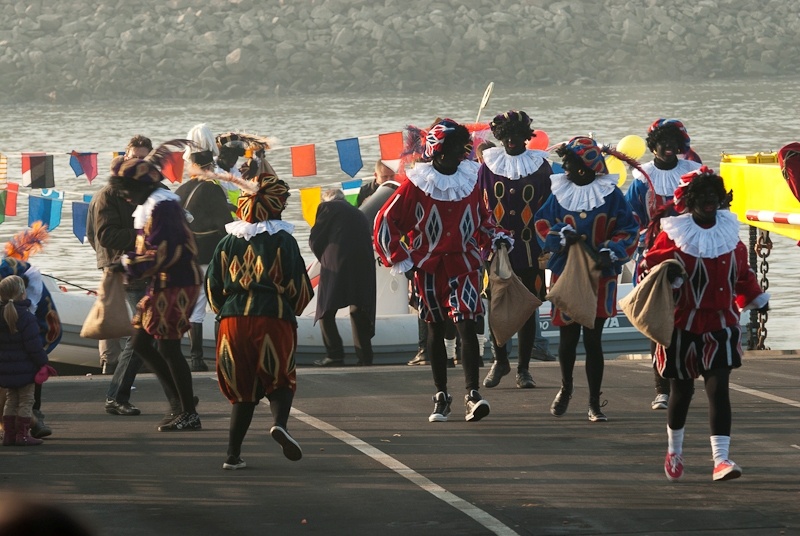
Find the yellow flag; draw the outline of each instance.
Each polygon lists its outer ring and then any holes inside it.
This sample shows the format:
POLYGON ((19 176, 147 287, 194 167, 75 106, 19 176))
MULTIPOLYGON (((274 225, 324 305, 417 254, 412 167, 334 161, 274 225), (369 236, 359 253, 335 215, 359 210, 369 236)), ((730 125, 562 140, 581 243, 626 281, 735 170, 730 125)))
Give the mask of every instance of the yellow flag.
POLYGON ((315 221, 317 209, 321 201, 321 187, 319 186, 312 187, 300 188, 300 195, 303 217, 308 224, 313 227, 315 221))

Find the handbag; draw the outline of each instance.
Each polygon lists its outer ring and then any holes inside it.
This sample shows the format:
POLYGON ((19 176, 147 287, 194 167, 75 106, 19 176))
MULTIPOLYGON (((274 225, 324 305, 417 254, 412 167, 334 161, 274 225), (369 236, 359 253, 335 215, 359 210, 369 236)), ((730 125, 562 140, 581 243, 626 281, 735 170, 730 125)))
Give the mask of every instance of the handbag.
POLYGON ((573 320, 588 328, 594 328, 597 311, 598 288, 601 270, 596 267, 596 262, 587 250, 587 246, 582 242, 578 242, 569 247, 564 270, 553 285, 546 297, 553 305, 562 311, 573 320))
POLYGON ((633 326, 643 334, 666 349, 670 346, 674 328, 675 300, 672 286, 667 277, 667 271, 670 263, 681 267, 683 273, 682 277, 687 277, 682 266, 678 261, 669 259, 659 264, 626 296, 618 301, 620 307, 633 326))
POLYGON ((131 336, 134 332, 128 307, 124 285, 124 277, 122 273, 106 269, 103 274, 101 284, 96 301, 88 313, 81 329, 80 336, 84 338, 103 340, 131 336))
POLYGON ((490 328, 498 346, 503 346, 516 333, 521 329, 542 302, 532 293, 526 287, 512 269, 506 247, 500 247, 494 254, 489 270, 489 292, 490 298, 488 322, 490 328))

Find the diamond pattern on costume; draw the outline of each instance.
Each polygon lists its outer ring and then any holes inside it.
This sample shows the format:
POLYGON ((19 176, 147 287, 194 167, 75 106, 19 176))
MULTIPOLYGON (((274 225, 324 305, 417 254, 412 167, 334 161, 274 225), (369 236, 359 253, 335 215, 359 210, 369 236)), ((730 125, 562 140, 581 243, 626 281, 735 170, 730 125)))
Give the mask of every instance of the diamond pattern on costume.
POLYGON ((225 379, 225 383, 229 390, 236 394, 237 398, 241 398, 238 387, 236 384, 236 367, 235 358, 233 355, 227 335, 224 335, 219 342, 218 356, 218 367, 225 379))
POLYGON ((505 211, 501 203, 499 201, 498 203, 493 210, 493 214, 494 216, 496 221, 499 222, 501 221, 505 213, 505 211))
POLYGON ((480 291, 474 287, 468 279, 463 285, 462 292, 460 297, 461 301, 465 303, 468 306, 469 310, 477 310, 477 304, 479 299, 480 291))
MULTIPOLYGON (((269 276, 276 286, 276 287, 281 288, 279 283, 283 281, 283 271, 281 250, 279 248, 276 253, 275 258, 269 270, 269 276)), ((263 273, 263 264, 260 269, 263 273)), ((259 257, 259 263, 261 263, 261 259, 259 257)), ((259 274, 259 280, 260 278, 260 272, 259 274)))
POLYGON ((277 386, 277 381, 280 375, 280 359, 277 351, 269 334, 266 334, 263 339, 260 354, 259 367, 269 375, 273 380, 273 388, 277 386))
POLYGON ((385 218, 383 218, 380 223, 377 235, 377 240, 383 254, 387 257, 391 256, 390 252, 391 234, 387 223, 385 218))
POLYGON ((428 239, 429 247, 429 251, 433 251, 436 247, 442 236, 443 223, 437 206, 433 205, 427 219, 425 226, 425 233, 428 239))
POLYGON ((472 209, 467 208, 462 216, 462 218, 459 227, 462 239, 462 246, 466 248, 468 241, 472 238, 476 231, 476 223, 472 209))
POLYGON ((715 357, 720 348, 720 341, 713 335, 720 332, 712 332, 710 333, 704 333, 702 338, 703 340, 703 354, 702 356, 703 370, 710 370, 715 357))
POLYGON ((521 215, 520 215, 525 226, 528 226, 530 222, 533 217, 533 212, 529 205, 526 205, 524 209, 522 210, 521 215))
POLYGON ((695 302, 695 304, 700 304, 707 289, 710 283, 704 262, 696 262, 694 269, 690 277, 691 287, 695 302))

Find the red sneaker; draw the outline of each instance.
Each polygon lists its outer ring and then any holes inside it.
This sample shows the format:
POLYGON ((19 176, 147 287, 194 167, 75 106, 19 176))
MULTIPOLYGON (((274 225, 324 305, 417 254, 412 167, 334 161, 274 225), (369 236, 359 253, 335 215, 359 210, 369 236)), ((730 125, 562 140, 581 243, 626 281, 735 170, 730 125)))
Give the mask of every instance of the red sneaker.
POLYGON ((664 466, 666 477, 671 481, 678 481, 683 475, 683 459, 681 455, 667 453, 664 466))
POLYGON ((729 480, 738 478, 743 474, 741 469, 735 462, 728 460, 724 460, 715 466, 713 473, 713 480, 718 481, 729 480))

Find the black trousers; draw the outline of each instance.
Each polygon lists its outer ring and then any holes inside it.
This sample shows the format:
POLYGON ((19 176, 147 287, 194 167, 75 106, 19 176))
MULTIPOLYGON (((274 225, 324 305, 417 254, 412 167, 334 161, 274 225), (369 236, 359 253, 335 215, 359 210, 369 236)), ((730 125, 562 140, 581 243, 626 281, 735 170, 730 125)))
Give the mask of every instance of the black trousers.
MULTIPOLYGON (((356 355, 359 363, 364 364, 373 364, 373 352, 371 341, 374 334, 374 328, 369 314, 357 306, 350 305, 350 319, 356 355)), ((326 311, 320 319, 321 332, 328 357, 335 360, 344 360, 344 354, 343 343, 336 324, 336 310, 326 311)))

